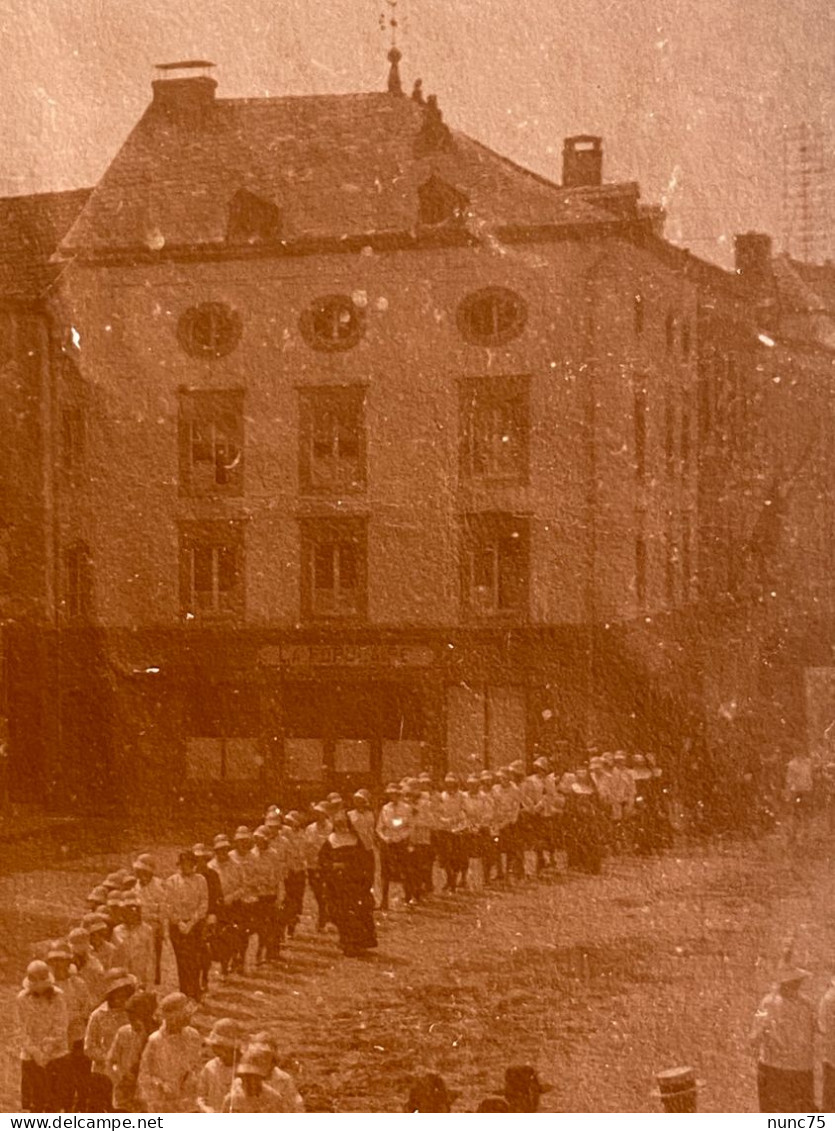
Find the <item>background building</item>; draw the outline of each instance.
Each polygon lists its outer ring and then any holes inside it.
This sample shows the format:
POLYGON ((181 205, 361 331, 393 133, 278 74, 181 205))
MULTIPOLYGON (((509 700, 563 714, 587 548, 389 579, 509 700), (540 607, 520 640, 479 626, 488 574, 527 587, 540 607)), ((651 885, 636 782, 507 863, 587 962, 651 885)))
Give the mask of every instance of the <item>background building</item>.
MULTIPOLYGON (((44 430, 44 506, 32 518, 53 571, 36 585, 44 612, 17 629, 39 662, 9 672, 10 700, 23 704, 32 685, 42 689, 41 713, 23 710, 12 750, 14 789, 65 804, 179 805, 196 795, 230 799, 372 784, 426 767, 471 770, 543 751, 562 759, 588 740, 662 749, 671 772, 711 746, 711 609, 732 592, 753 608, 744 567, 754 552, 736 543, 768 491, 769 437, 795 396, 775 405, 769 366, 799 364, 789 346, 763 344, 762 297, 755 288, 670 247, 660 235, 661 213, 641 206, 637 185, 603 185, 600 138, 567 138, 561 187, 534 175, 447 126, 435 100, 403 96, 395 56, 387 94, 221 100, 206 65, 160 71, 148 109, 92 193, 73 196, 44 292, 43 396, 33 402, 44 430)), ((801 538, 809 517, 805 501, 796 518, 801 538)), ((816 360, 822 397, 830 388, 816 360)))

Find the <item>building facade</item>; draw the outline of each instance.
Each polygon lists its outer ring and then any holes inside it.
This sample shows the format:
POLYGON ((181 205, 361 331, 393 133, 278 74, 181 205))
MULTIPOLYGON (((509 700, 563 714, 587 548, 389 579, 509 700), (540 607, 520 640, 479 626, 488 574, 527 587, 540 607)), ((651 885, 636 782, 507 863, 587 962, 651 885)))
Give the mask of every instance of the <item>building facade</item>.
MULTIPOLYGON (((152 103, 97 186, 82 196, 55 247, 56 283, 48 289, 49 551, 55 563, 42 622, 19 627, 21 640, 41 641, 41 715, 10 749, 17 792, 44 788, 55 804, 177 807, 193 798, 292 797, 383 782, 425 768, 470 771, 543 752, 564 761, 590 741, 664 750, 669 762, 704 739, 704 651, 692 645, 721 544, 705 515, 736 531, 736 518, 714 498, 722 471, 704 462, 707 348, 754 325, 752 301, 733 279, 719 279, 719 313, 709 314, 707 278, 658 235, 659 213, 641 206, 636 185, 603 185, 600 139, 567 138, 561 186, 529 173, 446 125, 434 99, 405 98, 394 81, 386 94, 247 100, 220 100, 212 77, 189 69, 157 78, 152 103)), ((734 480, 727 508, 745 496, 734 480)), ((27 682, 11 671, 10 689, 27 682)))

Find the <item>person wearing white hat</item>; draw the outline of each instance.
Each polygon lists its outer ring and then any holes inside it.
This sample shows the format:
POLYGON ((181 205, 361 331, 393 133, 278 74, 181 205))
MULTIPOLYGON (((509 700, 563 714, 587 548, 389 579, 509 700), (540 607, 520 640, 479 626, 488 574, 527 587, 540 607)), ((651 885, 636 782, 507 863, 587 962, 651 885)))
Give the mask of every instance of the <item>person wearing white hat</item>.
POLYGON ((178 871, 168 878, 166 887, 168 930, 177 966, 178 980, 181 991, 189 997, 198 1000, 201 994, 200 977, 203 949, 203 929, 208 910, 208 886, 205 878, 196 872, 196 860, 191 850, 180 852, 178 859, 178 871))
POLYGON ((302 824, 300 814, 294 809, 285 814, 284 821, 280 835, 284 846, 285 871, 284 876, 284 895, 281 907, 280 918, 282 934, 285 930, 288 937, 293 937, 302 914, 306 879, 306 865, 302 824))
POLYGON ((835 978, 832 978, 818 1007, 818 1025, 820 1036, 820 1042, 822 1077, 822 1098, 820 1107, 822 1111, 835 1111, 835 978))
POLYGON ((324 931, 330 919, 325 888, 319 867, 319 857, 321 849, 333 829, 328 806, 324 801, 312 806, 311 812, 314 819, 306 824, 303 833, 307 884, 314 898, 317 910, 317 931, 324 931))
POLYGON ((84 1039, 87 1023, 93 1007, 86 983, 78 976, 72 963, 72 951, 67 943, 58 942, 51 944, 47 953, 47 960, 57 988, 63 992, 66 1002, 68 1019, 67 1040, 69 1051, 61 1073, 61 1095, 56 1097, 58 1109, 69 1111, 83 1108, 82 1100, 86 1100, 86 1094, 90 1069, 90 1064, 84 1053, 84 1039))
POLYGON ((67 941, 71 951, 72 961, 78 975, 85 983, 92 1003, 91 1008, 95 1008, 102 1001, 104 981, 104 971, 101 963, 93 951, 89 931, 83 926, 77 926, 68 933, 67 941))
POLYGON ((21 1080, 21 1110, 25 1112, 49 1112, 58 1110, 62 1089, 62 1077, 69 1051, 68 1040, 68 1011, 65 996, 55 984, 54 976, 46 962, 33 960, 29 965, 16 1001, 16 1013, 20 1044, 21 1080))
POLYGON ((129 1112, 144 1110, 136 1094, 138 1072, 142 1054, 150 1034, 156 1028, 156 995, 148 990, 133 994, 124 1008, 129 1022, 120 1027, 110 1048, 107 1059, 109 1073, 113 1086, 113 1107, 116 1112, 129 1112))
POLYGON ((137 880, 133 893, 139 900, 142 910, 142 921, 152 929, 154 940, 154 984, 159 985, 161 980, 161 957, 167 926, 165 887, 161 879, 156 875, 157 867, 155 859, 150 853, 141 853, 132 864, 137 880))
POLYGON ((403 798, 403 791, 397 783, 393 782, 386 787, 386 801, 378 815, 376 831, 380 852, 381 892, 381 910, 387 911, 389 907, 389 891, 392 883, 400 883, 403 887, 405 904, 409 904, 414 899, 413 870, 411 844, 411 827, 413 816, 412 808, 403 798))
POLYGON ((137 892, 131 891, 123 899, 124 922, 115 928, 113 935, 114 950, 113 961, 114 965, 126 969, 135 976, 140 987, 147 989, 153 986, 156 980, 156 967, 155 933, 153 927, 143 921, 142 914, 143 905, 137 892))
POLYGON ((749 1040, 757 1059, 757 1081, 760 1112, 811 1112, 816 1110, 814 1088, 814 1063, 817 1017, 811 1004, 800 992, 802 984, 809 976, 809 972, 795 965, 788 958, 779 969, 775 988, 764 997, 756 1013, 749 1040))
POLYGON ((243 1041, 243 1032, 239 1023, 229 1018, 221 1018, 216 1021, 207 1039, 207 1043, 214 1056, 203 1066, 198 1080, 197 1093, 197 1108, 202 1113, 222 1113, 224 1100, 231 1090, 234 1081, 243 1041))
POLYGON ((109 1073, 108 1054, 118 1030, 129 1021, 125 1006, 136 990, 136 979, 125 970, 114 966, 107 973, 105 979, 105 1001, 94 1010, 89 1019, 84 1040, 84 1053, 91 1062, 91 1073, 88 1089, 88 1103, 90 1111, 107 1112, 112 1111, 112 1083, 109 1073))
POLYGON ((266 1081, 271 1071, 272 1057, 270 1050, 263 1046, 251 1046, 243 1056, 238 1065, 233 1083, 224 1101, 222 1109, 223 1113, 275 1113, 285 1110, 277 1104, 279 1097, 275 1094, 266 1081))
POLYGON ((246 970, 246 962, 249 943, 256 930, 258 891, 258 864, 254 849, 254 840, 250 828, 242 825, 237 828, 233 838, 234 846, 230 854, 230 861, 239 867, 242 879, 242 887, 238 912, 238 929, 235 948, 232 959, 231 968, 242 971, 246 970))
POLYGON ((216 955, 221 967, 221 976, 225 977, 228 973, 234 956, 239 949, 241 904, 244 888, 244 877, 239 864, 231 858, 231 843, 225 834, 221 833, 215 836, 212 843, 213 855, 208 867, 216 873, 220 880, 222 893, 222 902, 219 906, 216 933, 216 955))
POLYGON ((163 998, 158 1011, 162 1023, 159 1029, 150 1035, 142 1055, 138 1075, 137 1093, 151 1113, 183 1113, 196 1111, 197 1103, 197 1086, 202 1064, 202 1039, 198 1031, 190 1025, 191 1004, 186 994, 174 992, 163 998))
POLYGON ((257 897, 255 916, 255 927, 257 939, 256 962, 272 961, 277 956, 278 914, 278 898, 281 881, 280 859, 273 847, 269 831, 266 826, 258 826, 253 833, 254 847, 253 852, 255 881, 257 897))
POLYGON ((115 949, 110 939, 112 935, 112 926, 107 915, 100 912, 91 912, 83 916, 81 925, 89 933, 91 953, 100 964, 104 973, 113 965, 112 958, 115 949))

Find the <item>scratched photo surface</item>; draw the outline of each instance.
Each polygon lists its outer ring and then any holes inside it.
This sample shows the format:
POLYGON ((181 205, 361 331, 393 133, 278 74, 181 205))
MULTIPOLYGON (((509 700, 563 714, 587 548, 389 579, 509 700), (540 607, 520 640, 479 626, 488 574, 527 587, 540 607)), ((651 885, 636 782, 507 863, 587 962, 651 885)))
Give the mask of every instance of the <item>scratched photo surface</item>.
POLYGON ((831 864, 835 841, 835 273, 832 232, 835 17, 828 1, 456 0, 141 0, 0 0, 6 58, 0 88, 0 1104, 4 1112, 808 1112, 835 1109, 835 936, 831 864))

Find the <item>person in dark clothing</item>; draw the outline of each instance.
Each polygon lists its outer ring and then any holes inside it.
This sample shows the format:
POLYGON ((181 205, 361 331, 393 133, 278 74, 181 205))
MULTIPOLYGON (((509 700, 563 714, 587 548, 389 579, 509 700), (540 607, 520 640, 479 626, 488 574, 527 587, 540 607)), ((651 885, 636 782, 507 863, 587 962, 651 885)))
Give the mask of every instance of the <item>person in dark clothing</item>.
POLYGON ((373 915, 374 901, 370 884, 366 849, 351 827, 346 814, 342 811, 334 815, 332 831, 320 850, 319 865, 326 890, 332 919, 337 928, 340 946, 346 956, 356 956, 367 950, 378 946, 373 915))
POLYGON ((581 767, 575 771, 574 779, 567 794, 564 820, 567 860, 569 868, 592 874, 600 874, 604 856, 605 834, 600 800, 587 768, 581 767))
POLYGON ((196 872, 205 878, 208 890, 208 913, 204 924, 199 969, 200 991, 205 993, 208 989, 209 976, 212 962, 220 959, 216 952, 218 915, 223 905, 223 897, 221 881, 217 872, 207 866, 212 856, 212 852, 203 842, 193 845, 192 852, 196 861, 196 872))

